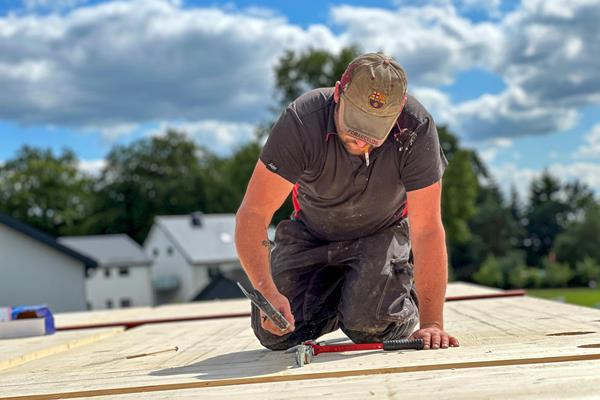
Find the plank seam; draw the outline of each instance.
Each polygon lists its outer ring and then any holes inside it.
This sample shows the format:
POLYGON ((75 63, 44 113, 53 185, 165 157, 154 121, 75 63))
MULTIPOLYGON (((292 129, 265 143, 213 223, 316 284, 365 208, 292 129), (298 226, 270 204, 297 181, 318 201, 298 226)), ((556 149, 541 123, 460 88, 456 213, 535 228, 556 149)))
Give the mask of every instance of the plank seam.
POLYGON ((242 378, 196 382, 139 386, 54 393, 5 397, 0 397, 0 400, 33 400, 70 399, 74 398, 108 396, 165 391, 212 387, 220 387, 253 384, 297 381, 315 379, 342 378, 346 377, 378 375, 400 373, 431 371, 453 369, 463 369, 521 365, 525 365, 581 361, 600 360, 600 353, 591 354, 544 357, 502 360, 479 361, 456 363, 435 364, 384 368, 327 372, 259 377, 242 378))

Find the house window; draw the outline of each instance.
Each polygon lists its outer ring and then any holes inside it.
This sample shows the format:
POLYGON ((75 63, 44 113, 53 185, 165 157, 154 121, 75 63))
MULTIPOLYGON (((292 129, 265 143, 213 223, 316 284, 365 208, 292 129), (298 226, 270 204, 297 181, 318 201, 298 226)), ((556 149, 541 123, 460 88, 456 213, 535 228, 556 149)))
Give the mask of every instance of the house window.
POLYGON ((120 267, 119 270, 119 276, 123 277, 125 276, 129 276, 129 268, 127 267, 120 267))
POLYGON ((110 278, 110 268, 105 268, 104 271, 104 275, 106 278, 110 278))
POLYGON ((174 252, 173 248, 170 246, 168 246, 166 251, 167 253, 167 255, 172 256, 174 252))
POLYGON ((158 257, 159 255, 159 250, 158 248, 154 248, 153 251, 153 255, 154 257, 158 257))
POLYGON ((120 300, 120 304, 122 308, 127 308, 132 306, 132 302, 130 298, 123 298, 120 300))
POLYGON ((107 299, 109 300, 106 300, 106 308, 111 309, 113 308, 113 301, 111 299, 107 299))

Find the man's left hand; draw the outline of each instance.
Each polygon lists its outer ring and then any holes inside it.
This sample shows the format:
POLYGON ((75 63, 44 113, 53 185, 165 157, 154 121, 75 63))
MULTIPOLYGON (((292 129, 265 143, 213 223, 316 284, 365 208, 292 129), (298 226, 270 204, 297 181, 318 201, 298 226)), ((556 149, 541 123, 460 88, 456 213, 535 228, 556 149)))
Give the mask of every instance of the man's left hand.
POLYGON ((455 337, 451 336, 442 329, 436 325, 431 325, 422 327, 411 335, 410 339, 424 339, 424 350, 454 347, 459 347, 459 341, 455 337))

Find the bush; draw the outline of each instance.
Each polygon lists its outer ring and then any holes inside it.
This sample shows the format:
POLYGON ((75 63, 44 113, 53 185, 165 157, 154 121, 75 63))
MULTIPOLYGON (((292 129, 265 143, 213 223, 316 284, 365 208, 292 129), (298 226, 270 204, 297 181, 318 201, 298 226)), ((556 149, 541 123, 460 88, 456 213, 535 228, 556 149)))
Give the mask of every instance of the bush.
POLYGON ((591 287, 596 285, 600 280, 600 265, 594 258, 590 257, 586 257, 582 260, 576 263, 575 274, 576 282, 580 284, 586 285, 591 287))
POLYGON ((481 267, 473 276, 474 281, 480 284, 493 287, 504 287, 505 282, 504 277, 504 272, 501 265, 498 261, 494 256, 488 256, 481 267))
POLYGON ((571 268, 568 264, 564 263, 555 262, 545 259, 542 263, 544 268, 545 274, 545 286, 550 287, 566 287, 568 283, 575 275, 571 268))

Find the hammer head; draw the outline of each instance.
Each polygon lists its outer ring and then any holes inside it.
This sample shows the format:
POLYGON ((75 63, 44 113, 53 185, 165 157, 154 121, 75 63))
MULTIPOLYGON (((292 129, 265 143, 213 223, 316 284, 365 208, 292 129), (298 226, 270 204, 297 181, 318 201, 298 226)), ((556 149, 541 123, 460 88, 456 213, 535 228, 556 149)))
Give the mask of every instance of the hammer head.
POLYGON ((296 349, 296 363, 297 367, 302 367, 306 364, 310 363, 314 354, 312 346, 304 344, 300 344, 296 349))

